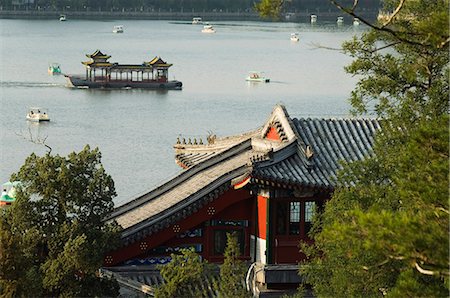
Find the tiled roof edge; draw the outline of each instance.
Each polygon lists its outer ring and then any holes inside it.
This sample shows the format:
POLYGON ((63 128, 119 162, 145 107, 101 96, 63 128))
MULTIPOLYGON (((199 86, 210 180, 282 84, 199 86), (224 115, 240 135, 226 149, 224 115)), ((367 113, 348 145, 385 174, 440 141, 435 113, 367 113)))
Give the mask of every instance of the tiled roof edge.
POLYGON ((134 242, 140 239, 158 231, 173 223, 179 218, 184 218, 194 213, 204 205, 214 200, 222 193, 231 187, 231 181, 235 178, 241 176, 246 173, 248 173, 248 166, 244 165, 219 177, 206 187, 201 189, 178 203, 159 213, 152 217, 145 220, 126 229, 121 232, 123 241, 130 242, 134 242), (187 207, 196 203, 199 205, 192 208, 187 207), (176 214, 180 212, 184 212, 180 217, 176 214), (141 235, 133 236, 141 231, 141 235), (157 223, 159 227, 152 228, 157 223))
POLYGON ((108 221, 144 204, 159 196, 195 175, 196 174, 218 163, 251 147, 251 139, 248 139, 206 160, 187 169, 168 181, 157 187, 120 206, 118 206, 106 220, 108 221))

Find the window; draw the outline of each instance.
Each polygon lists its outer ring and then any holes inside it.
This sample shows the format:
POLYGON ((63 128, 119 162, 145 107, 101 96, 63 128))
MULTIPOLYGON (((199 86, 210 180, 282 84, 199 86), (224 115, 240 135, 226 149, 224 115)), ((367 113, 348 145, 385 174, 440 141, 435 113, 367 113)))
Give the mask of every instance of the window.
POLYGON ((239 230, 221 229, 216 229, 218 230, 214 230, 214 255, 222 255, 224 254, 227 243, 227 234, 229 233, 233 233, 235 237, 237 237, 238 242, 240 250, 240 255, 244 255, 245 240, 244 237, 244 231, 243 229, 239 230))
POLYGON ((312 219, 314 215, 315 209, 315 202, 313 201, 306 201, 305 204, 305 234, 306 234, 310 231, 312 224, 312 219))
POLYGON ((299 235, 300 233, 300 219, 301 213, 300 206, 300 202, 290 202, 290 211, 289 230, 289 234, 292 235, 299 235))
POLYGON ((276 235, 294 235, 303 237, 308 235, 307 234, 310 230, 312 226, 312 219, 314 215, 316 208, 316 201, 278 201, 275 206, 275 225, 274 230, 276 235))

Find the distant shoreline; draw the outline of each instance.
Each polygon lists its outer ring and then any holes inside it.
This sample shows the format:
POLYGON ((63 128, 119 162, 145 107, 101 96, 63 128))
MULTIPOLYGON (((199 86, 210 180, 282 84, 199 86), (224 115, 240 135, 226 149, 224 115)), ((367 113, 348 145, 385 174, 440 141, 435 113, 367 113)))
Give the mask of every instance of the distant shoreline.
MULTIPOLYGON (((223 11, 219 12, 178 12, 148 11, 65 11, 43 10, 0 10, 0 19, 58 19, 61 14, 65 14, 68 20, 73 19, 77 19, 124 20, 128 19, 135 20, 168 20, 191 21, 195 17, 200 17, 208 21, 272 21, 263 19, 255 12, 229 12, 223 11)), ((286 22, 309 21, 310 14, 316 14, 319 20, 321 19, 330 20, 339 16, 343 16, 349 19, 350 21, 351 17, 335 11, 329 12, 309 12, 304 12, 291 13, 287 16, 279 20, 286 22)), ((363 12, 361 15, 370 19, 376 17, 376 12, 363 12)))

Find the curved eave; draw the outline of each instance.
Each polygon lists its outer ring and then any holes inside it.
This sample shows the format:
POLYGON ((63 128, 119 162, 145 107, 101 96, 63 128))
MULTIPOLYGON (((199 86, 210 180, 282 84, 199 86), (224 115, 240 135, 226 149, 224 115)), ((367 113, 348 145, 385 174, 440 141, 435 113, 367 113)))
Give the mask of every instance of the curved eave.
POLYGON ((160 67, 158 68, 168 68, 172 66, 174 64, 151 64, 152 67, 156 68, 160 67))
POLYGON ((288 189, 306 189, 317 190, 321 192, 331 192, 335 190, 335 186, 331 185, 326 186, 324 185, 320 185, 312 183, 299 183, 295 181, 292 181, 288 179, 278 179, 280 180, 260 176, 256 176, 252 175, 250 183, 267 187, 281 188, 288 189))
POLYGON ((251 142, 248 140, 207 160, 184 171, 179 175, 149 192, 144 194, 122 206, 118 206, 107 221, 116 220, 119 225, 123 227, 122 237, 125 243, 129 243, 155 232, 193 213, 206 203, 216 198, 224 191, 231 187, 231 181, 249 171, 248 158, 248 152, 251 148, 251 142))
POLYGON ((226 182, 208 193, 198 198, 187 199, 179 204, 178 204, 143 222, 137 225, 121 231, 122 246, 126 246, 158 232, 165 229, 195 213, 207 204, 212 202, 216 199, 231 187, 230 183, 226 182))

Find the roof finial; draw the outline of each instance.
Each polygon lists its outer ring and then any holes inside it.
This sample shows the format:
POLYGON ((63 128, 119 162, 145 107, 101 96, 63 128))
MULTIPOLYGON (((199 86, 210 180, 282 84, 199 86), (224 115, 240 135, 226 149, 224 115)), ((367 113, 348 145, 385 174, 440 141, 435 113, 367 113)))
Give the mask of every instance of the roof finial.
POLYGON ((313 157, 314 153, 312 149, 308 144, 306 147, 305 154, 307 159, 309 160, 313 157))

